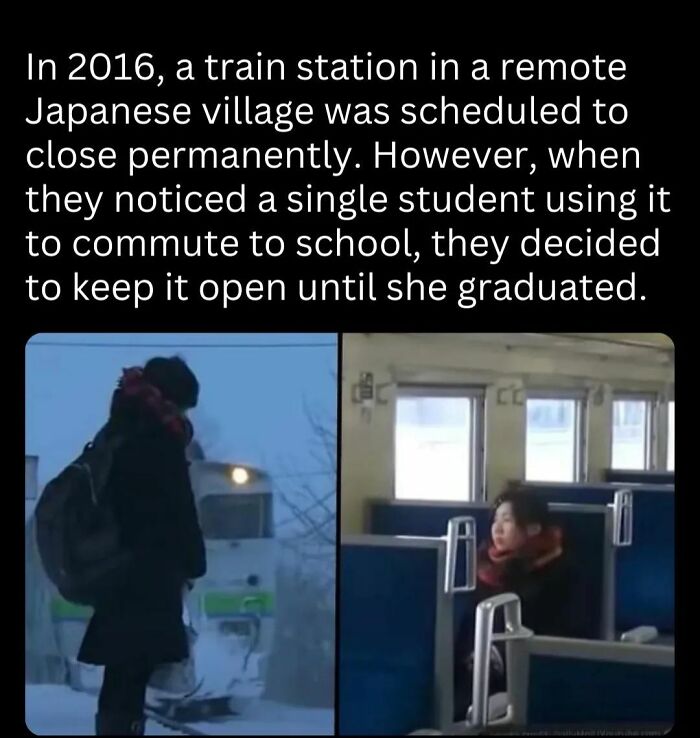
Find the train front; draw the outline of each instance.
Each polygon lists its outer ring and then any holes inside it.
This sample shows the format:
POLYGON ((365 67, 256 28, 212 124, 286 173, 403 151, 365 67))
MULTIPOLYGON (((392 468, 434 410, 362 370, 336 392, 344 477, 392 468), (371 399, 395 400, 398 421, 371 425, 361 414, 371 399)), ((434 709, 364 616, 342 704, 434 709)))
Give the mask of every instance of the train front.
POLYGON ((193 694, 184 699, 163 701, 165 709, 179 719, 236 714, 262 695, 266 684, 268 662, 273 636, 275 603, 276 553, 274 534, 272 492, 269 477, 261 470, 251 466, 207 461, 193 461, 190 469, 200 522, 206 545, 207 574, 197 581, 187 600, 196 636, 194 649, 197 686, 193 694))

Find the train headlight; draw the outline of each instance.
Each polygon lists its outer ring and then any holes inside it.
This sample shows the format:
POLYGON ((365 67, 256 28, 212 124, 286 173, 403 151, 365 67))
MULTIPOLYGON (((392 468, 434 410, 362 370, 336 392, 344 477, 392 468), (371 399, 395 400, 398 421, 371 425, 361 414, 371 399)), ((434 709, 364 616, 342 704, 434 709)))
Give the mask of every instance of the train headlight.
POLYGON ((243 485, 247 483, 250 479, 249 471, 242 467, 237 466, 232 468, 231 473, 231 478, 234 483, 238 485, 243 485))

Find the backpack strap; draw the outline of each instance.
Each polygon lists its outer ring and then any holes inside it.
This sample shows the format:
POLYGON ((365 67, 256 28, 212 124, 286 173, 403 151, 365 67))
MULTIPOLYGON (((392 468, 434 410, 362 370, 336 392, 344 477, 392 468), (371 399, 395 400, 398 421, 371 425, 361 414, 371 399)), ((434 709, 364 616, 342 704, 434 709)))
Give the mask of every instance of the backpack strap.
POLYGON ((86 444, 86 448, 93 448, 99 445, 107 448, 113 452, 123 445, 126 437, 123 433, 115 432, 109 422, 98 431, 93 440, 86 444))
POLYGON ((84 454, 88 457, 73 464, 82 470, 87 476, 94 505, 99 505, 101 495, 110 475, 114 454, 123 444, 127 437, 120 433, 111 433, 109 423, 99 430, 92 441, 88 442, 84 448, 84 454), (93 467, 91 459, 95 459, 94 453, 103 460, 97 467, 93 467), (102 466, 101 473, 95 478, 95 472, 102 466), (106 461, 106 468, 103 466, 106 461))

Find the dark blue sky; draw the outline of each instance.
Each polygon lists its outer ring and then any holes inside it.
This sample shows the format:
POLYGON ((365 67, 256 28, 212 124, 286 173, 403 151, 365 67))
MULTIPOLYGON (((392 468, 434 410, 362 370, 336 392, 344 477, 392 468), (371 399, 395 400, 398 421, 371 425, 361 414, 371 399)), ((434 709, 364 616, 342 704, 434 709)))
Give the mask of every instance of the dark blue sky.
MULTIPOLYGON (((116 334, 53 334, 36 334, 26 347, 26 454, 39 455, 39 480, 42 485, 71 460, 105 421, 110 397, 123 367, 144 363, 150 356, 180 354, 198 375, 201 387, 199 404, 192 415, 196 430, 199 426, 209 457, 224 461, 240 461, 263 466, 274 474, 326 471, 312 455, 314 441, 304 409, 305 404, 329 425, 336 423, 337 334, 194 334, 190 333, 116 334), (198 348, 192 345, 205 343, 228 344, 332 344, 324 347, 262 348, 198 348), (130 347, 42 346, 48 341, 66 343, 106 343, 134 344, 130 347), (152 347, 145 344, 172 344, 172 348, 152 347)), ((314 477, 308 480, 320 485, 324 477, 314 477)))

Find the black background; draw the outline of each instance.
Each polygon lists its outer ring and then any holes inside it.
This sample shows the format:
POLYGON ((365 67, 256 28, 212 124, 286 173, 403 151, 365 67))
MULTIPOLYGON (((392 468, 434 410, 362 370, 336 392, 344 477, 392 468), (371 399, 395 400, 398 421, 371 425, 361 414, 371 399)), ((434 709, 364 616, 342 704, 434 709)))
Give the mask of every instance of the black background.
MULTIPOLYGON (((47 21, 40 38, 27 31, 10 61, 15 92, 5 110, 13 131, 6 141, 8 219, 12 225, 5 230, 5 290, 11 301, 5 322, 11 327, 12 364, 19 386, 24 382, 24 344, 35 332, 142 331, 585 331, 664 332, 674 340, 677 352, 679 423, 691 412, 693 399, 685 391, 685 357, 692 344, 693 330, 681 327, 681 316, 696 314, 693 255, 698 239, 690 215, 696 168, 696 87, 688 18, 678 18, 667 26, 650 17, 641 29, 632 20, 603 34, 608 20, 596 14, 584 32, 576 15, 549 29, 557 18, 513 20, 508 38, 503 35, 504 7, 490 23, 421 12, 408 28, 400 23, 377 30, 369 11, 342 9, 341 18, 349 14, 362 30, 345 29, 345 20, 326 18, 326 29, 307 30, 319 20, 309 12, 279 23, 273 38, 268 19, 250 24, 211 19, 204 34, 166 28, 136 37, 137 16, 119 18, 127 28, 117 40, 101 40, 108 15, 89 33, 52 33, 47 21), (618 190, 636 187, 642 195, 650 182, 671 191, 671 215, 642 217, 628 224, 612 216, 529 216, 524 220, 495 215, 435 216, 372 215, 345 222, 317 216, 256 215, 249 198, 249 216, 212 215, 130 216, 126 222, 104 213, 89 223, 76 216, 26 215, 25 189, 45 182, 59 190, 155 189, 180 182, 183 189, 226 190, 245 180, 251 192, 261 189, 283 190, 289 185, 348 189, 362 182, 390 193, 408 188, 458 189, 472 182, 483 189, 595 185, 618 190), (511 255, 495 268, 480 260, 430 262, 425 253, 417 266, 396 260, 300 260, 291 255, 275 260, 238 257, 230 260, 76 260, 65 246, 72 232, 131 233, 244 233, 255 228, 284 235, 301 232, 393 233, 408 225, 417 241, 422 233, 452 225, 457 231, 518 233, 537 227, 561 234, 615 228, 640 235, 661 228, 661 256, 657 259, 518 259, 511 255), (262 101, 348 101, 385 102, 437 100, 442 93, 456 102, 526 99, 531 94, 544 101, 568 101, 576 95, 626 103, 630 122, 614 127, 383 126, 358 128, 325 126, 321 121, 281 135, 259 127, 82 127, 71 135, 55 126, 27 127, 22 120, 33 112, 35 97, 66 101, 184 101, 217 100, 225 94, 247 94, 262 101), (231 170, 218 173, 166 170, 130 180, 97 170, 29 171, 24 160, 28 145, 41 145, 50 138, 58 145, 194 145, 233 146, 300 145, 325 138, 360 152, 363 168, 338 178, 314 171, 231 170), (634 268, 643 302, 493 302, 461 311, 451 298, 441 302, 301 303, 293 299, 296 277, 338 277, 372 269, 381 281, 409 271, 426 279, 463 277, 520 278, 533 270, 538 276, 625 279, 634 268), (368 51, 379 56, 427 61, 431 51, 465 61, 483 56, 497 69, 501 57, 623 58, 628 70, 625 82, 535 83, 470 82, 466 62, 460 83, 302 83, 293 79, 294 59, 322 54, 337 59, 368 51), (526 171, 426 170, 370 172, 370 142, 395 140, 406 145, 525 146, 541 151, 543 144, 574 143, 579 136, 589 145, 636 146, 641 149, 641 169, 558 172, 550 184, 544 165, 531 178, 526 171), (288 302, 275 305, 241 302, 224 309, 214 303, 150 301, 134 311, 130 303, 29 302, 24 281, 28 274, 63 277, 68 295, 74 269, 87 277, 161 279, 167 270, 191 278, 284 278, 289 282, 288 302), (57 59, 64 71, 69 52, 152 53, 171 78, 159 90, 151 83, 25 82, 26 56, 28 52, 57 59), (176 57, 253 57, 257 51, 288 61, 288 83, 174 82, 172 71, 176 57), (64 253, 56 259, 29 259, 24 238, 29 230, 65 236, 64 253)), ((680 600, 687 592, 680 572, 688 571, 683 530, 678 528, 678 639, 682 644, 688 615, 680 600)), ((688 520, 684 468, 688 436, 678 432, 679 521, 688 520)), ((691 656, 682 646, 676 651, 679 685, 691 656)), ((18 427, 24 418, 23 391, 12 396, 18 427)), ((17 477, 10 494, 19 500, 20 450, 13 444, 17 477)), ((677 714, 679 725, 687 714, 679 699, 677 714)))
MULTIPOLYGON (((508 325, 509 330, 557 329, 580 330, 672 330, 659 311, 668 300, 683 298, 670 276, 674 260, 688 259, 689 236, 678 225, 683 194, 677 178, 688 162, 687 141, 680 131, 689 107, 676 85, 679 61, 633 50, 625 54, 624 43, 570 44, 546 55, 567 58, 624 58, 629 69, 623 82, 499 82, 500 57, 545 57, 540 47, 487 46, 452 42, 309 44, 289 48, 249 40, 243 43, 183 44, 158 48, 158 43, 43 45, 30 48, 36 55, 58 60, 59 81, 24 83, 15 113, 25 145, 11 148, 18 167, 12 185, 13 208, 26 216, 12 243, 23 262, 17 291, 30 316, 30 330, 122 330, 135 319, 143 329, 204 330, 348 330, 359 329, 482 330, 508 325), (285 214, 278 196, 279 214, 257 214, 254 193, 267 188, 281 194, 287 189, 349 189, 362 183, 393 195, 404 189, 460 190, 472 183, 479 189, 544 189, 564 187, 624 190, 637 187, 638 207, 644 207, 648 183, 671 191, 672 214, 641 215, 635 221, 622 221, 615 215, 470 215, 368 214, 346 222, 334 216, 285 214), (646 301, 536 302, 482 302, 468 310, 458 308, 452 292, 442 302, 390 302, 379 291, 377 302, 302 302, 296 298, 296 278, 352 276, 373 270, 379 285, 408 271, 422 279, 523 278, 532 270, 539 277, 611 279, 616 282, 637 271, 637 291, 646 301), (115 146, 124 158, 126 146, 300 146, 326 138, 338 146, 353 146, 352 163, 359 158, 362 168, 334 178, 327 170, 224 170, 150 169, 129 179, 125 163, 113 170, 30 170, 23 161, 28 145, 115 146), (484 124, 451 126, 330 126, 323 121, 322 102, 389 102, 395 121, 400 101, 438 101, 441 94, 458 103, 495 101, 500 94, 508 101, 568 102, 581 95, 584 123, 580 126, 497 126, 484 124), (300 82, 294 78, 296 57, 322 55, 336 59, 370 51, 375 57, 414 58, 425 73, 431 50, 463 62, 460 82, 300 82), (76 233, 131 234, 204 234, 238 234, 241 250, 235 258, 78 258, 71 254, 70 242, 76 233), (70 134, 61 125, 22 126, 23 115, 34 115, 38 95, 48 101, 112 102, 191 102, 194 120, 189 126, 80 126, 70 134), (518 169, 372 169, 373 140, 416 146, 528 146, 539 163, 535 176, 518 169), (523 258, 517 251, 518 236, 539 226, 545 232, 563 234, 603 233, 611 228, 640 237, 659 227, 661 247, 659 258, 523 258), (116 215, 110 212, 110 193, 117 189, 154 190, 179 183, 183 190, 232 190, 245 181, 249 190, 247 214, 116 215), (200 101, 220 101, 226 93, 272 103, 290 100, 313 102, 317 110, 315 123, 279 134, 269 126, 206 126, 196 114, 200 101), (422 259, 415 265, 399 258, 300 258, 294 255, 294 235, 332 233, 339 227, 346 233, 382 236, 410 228, 412 245, 421 245, 422 259), (174 77, 175 60, 184 56, 254 57, 257 51, 287 61, 287 82, 215 82, 177 82, 174 77), (161 89, 152 82, 67 82, 69 52, 154 54, 156 69, 167 73, 161 89), (641 150, 641 169, 550 170, 544 163, 545 145, 574 145, 579 138, 589 146, 635 146, 641 150), (458 233, 511 233, 511 241, 501 264, 489 267, 487 259, 430 259, 428 233, 453 227, 458 233), (203 303, 195 293, 200 279, 284 278, 288 285, 286 302, 272 305, 241 300, 224 308, 219 302, 203 303), (102 206, 95 219, 86 223, 80 215, 26 214, 25 189, 43 184, 55 190, 105 190, 102 206), (156 285, 156 297, 134 310, 132 301, 72 301, 72 273, 77 270, 82 278, 151 279, 156 285), (283 235, 288 245, 283 257, 257 259, 247 253, 245 234, 252 230, 283 235), (37 278, 63 276, 64 293, 57 302, 29 302, 23 279, 30 273, 37 278), (589 106, 594 98, 627 104, 630 117, 625 125, 593 126, 589 106), (29 257, 24 239, 28 230, 61 235, 64 247, 58 258, 29 257), (166 271, 189 278, 188 302, 166 301, 163 287, 166 271), (485 57, 491 65, 492 82, 471 82, 469 59, 485 57)), ((17 63, 24 72, 27 55, 17 63)))

